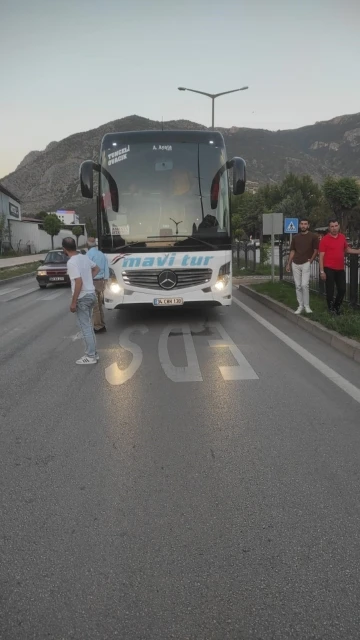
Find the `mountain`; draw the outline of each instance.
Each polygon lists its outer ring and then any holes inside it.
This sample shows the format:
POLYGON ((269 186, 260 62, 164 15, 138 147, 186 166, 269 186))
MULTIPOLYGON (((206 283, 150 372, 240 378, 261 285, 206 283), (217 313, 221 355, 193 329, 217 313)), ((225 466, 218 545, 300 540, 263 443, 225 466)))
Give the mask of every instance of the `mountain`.
MULTIPOLYGON (((328 175, 360 177, 360 113, 337 117, 331 120, 293 130, 274 131, 234 127, 228 129, 218 128, 224 136, 229 157, 240 155, 246 159, 248 181, 259 184, 281 181, 287 173, 309 174, 319 183, 328 175)), ((42 151, 32 151, 24 158, 15 171, 1 180, 5 187, 18 196, 22 202, 22 210, 25 215, 33 215, 42 210, 52 211, 61 208, 75 209, 80 215, 95 214, 95 203, 81 198, 78 176, 80 163, 87 158, 97 159, 103 135, 108 132, 132 130, 186 129, 190 130, 207 128, 196 123, 180 120, 162 123, 133 115, 101 126, 92 130, 72 135, 58 142, 52 142, 42 151)))

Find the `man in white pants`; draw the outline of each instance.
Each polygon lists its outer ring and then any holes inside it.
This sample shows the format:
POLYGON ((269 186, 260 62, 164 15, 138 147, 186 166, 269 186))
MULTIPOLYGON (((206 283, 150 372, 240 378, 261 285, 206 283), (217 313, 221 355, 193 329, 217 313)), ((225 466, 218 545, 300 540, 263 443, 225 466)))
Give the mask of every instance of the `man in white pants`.
POLYGON ((300 232, 293 237, 290 249, 289 259, 286 268, 287 273, 292 269, 296 291, 296 295, 298 303, 298 307, 294 314, 300 315, 304 308, 306 313, 312 313, 309 303, 309 291, 310 269, 312 263, 316 257, 318 252, 319 240, 317 235, 309 231, 309 221, 305 218, 301 218, 299 225, 300 232))

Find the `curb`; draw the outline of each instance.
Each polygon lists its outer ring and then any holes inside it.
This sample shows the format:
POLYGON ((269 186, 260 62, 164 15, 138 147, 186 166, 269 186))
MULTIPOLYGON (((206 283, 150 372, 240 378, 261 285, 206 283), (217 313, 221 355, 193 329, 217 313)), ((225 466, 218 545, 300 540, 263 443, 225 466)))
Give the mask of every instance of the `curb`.
POLYGON ((239 284, 238 290, 257 301, 263 304, 277 313, 316 337, 351 359, 360 364, 360 345, 357 341, 347 338, 332 330, 330 330, 311 320, 301 316, 296 316, 293 311, 284 305, 263 294, 258 293, 246 285, 239 284))
POLYGON ((0 287, 6 284, 10 284, 22 279, 37 275, 35 270, 34 272, 28 273, 18 276, 13 276, 15 277, 0 280, 0 287))

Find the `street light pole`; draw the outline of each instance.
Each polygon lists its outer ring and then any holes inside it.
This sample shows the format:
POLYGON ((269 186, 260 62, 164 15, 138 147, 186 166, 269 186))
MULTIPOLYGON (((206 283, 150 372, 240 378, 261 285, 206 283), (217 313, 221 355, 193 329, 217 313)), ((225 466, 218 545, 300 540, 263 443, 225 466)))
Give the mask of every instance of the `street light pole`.
POLYGON ((211 98, 212 102, 212 127, 210 128, 214 129, 214 123, 215 103, 215 99, 221 96, 236 92, 241 91, 247 90, 249 87, 247 86, 241 87, 243 88, 223 92, 215 94, 204 92, 183 87, 178 87, 179 92, 180 91, 188 91, 201 94, 211 98))

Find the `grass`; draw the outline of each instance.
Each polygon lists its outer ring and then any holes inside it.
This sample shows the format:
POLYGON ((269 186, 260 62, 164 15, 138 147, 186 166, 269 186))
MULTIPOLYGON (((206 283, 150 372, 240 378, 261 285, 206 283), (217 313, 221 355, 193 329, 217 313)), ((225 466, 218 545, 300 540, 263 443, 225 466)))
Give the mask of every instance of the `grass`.
POLYGON ((34 263, 29 263, 21 265, 11 267, 1 268, 0 266, 0 280, 4 280, 10 278, 18 276, 22 276, 35 271, 41 263, 39 262, 32 262, 34 263))
MULTIPOLYGON (((237 262, 236 258, 233 262, 233 277, 246 276, 256 276, 254 275, 263 276, 271 276, 271 265, 265 265, 257 263, 255 270, 249 268, 245 268, 245 261, 240 259, 239 267, 237 266, 237 262)), ((274 271, 275 275, 279 275, 279 267, 275 265, 275 269, 274 271)), ((247 262, 251 265, 253 263, 247 262)))
MULTIPOLYGON (((315 294, 310 294, 310 305, 313 312, 311 319, 323 325, 328 329, 333 330, 344 336, 360 341, 360 310, 354 310, 348 307, 346 303, 343 306, 343 311, 342 315, 333 317, 328 313, 325 299, 315 294)), ((268 296, 282 303, 291 309, 295 310, 298 307, 296 299, 294 286, 285 282, 266 282, 264 283, 251 285, 253 289, 260 293, 268 296)))

